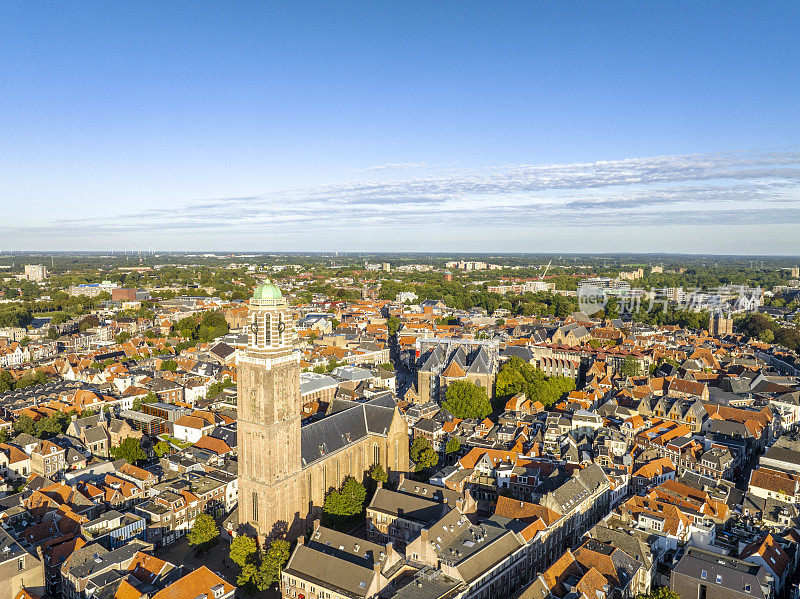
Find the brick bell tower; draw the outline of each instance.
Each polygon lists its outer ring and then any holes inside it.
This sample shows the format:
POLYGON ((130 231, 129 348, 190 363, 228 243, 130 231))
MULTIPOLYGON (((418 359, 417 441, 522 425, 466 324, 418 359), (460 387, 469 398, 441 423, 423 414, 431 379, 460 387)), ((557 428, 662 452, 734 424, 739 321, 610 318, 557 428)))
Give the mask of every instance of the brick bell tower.
POLYGON ((301 509, 297 487, 302 466, 300 445, 301 405, 299 382, 299 355, 292 350, 293 334, 292 318, 279 288, 268 280, 258 285, 251 300, 248 318, 248 346, 238 360, 238 416, 239 522, 253 527, 261 538, 282 534, 296 525, 301 509))

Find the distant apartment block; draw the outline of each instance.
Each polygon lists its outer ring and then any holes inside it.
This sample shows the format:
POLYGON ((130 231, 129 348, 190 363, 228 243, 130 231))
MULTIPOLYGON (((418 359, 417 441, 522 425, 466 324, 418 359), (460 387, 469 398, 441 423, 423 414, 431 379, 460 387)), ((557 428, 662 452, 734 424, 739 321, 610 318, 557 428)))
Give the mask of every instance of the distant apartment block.
POLYGON ((48 276, 48 272, 45 266, 41 265, 25 265, 24 270, 26 278, 30 281, 38 282, 45 280, 48 276))
POLYGON ((505 294, 510 292, 519 294, 526 293, 532 293, 546 291, 551 291, 555 290, 555 283, 548 283, 541 281, 527 281, 529 282, 515 284, 492 286, 488 287, 488 291, 491 293, 505 294))
POLYGON ((142 301, 150 299, 150 292, 144 289, 124 288, 115 288, 111 290, 112 301, 142 301))
POLYGON ((84 295, 88 297, 95 297, 105 292, 111 294, 113 290, 119 288, 119 284, 108 281, 104 281, 101 283, 86 284, 74 285, 68 289, 68 294, 72 296, 77 296, 84 295))

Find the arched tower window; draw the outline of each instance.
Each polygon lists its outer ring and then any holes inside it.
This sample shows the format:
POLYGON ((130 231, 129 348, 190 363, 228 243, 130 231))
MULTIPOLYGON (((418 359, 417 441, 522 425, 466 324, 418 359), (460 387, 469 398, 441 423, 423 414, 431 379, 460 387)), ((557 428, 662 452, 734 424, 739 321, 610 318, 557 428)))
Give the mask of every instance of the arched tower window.
POLYGON ((259 345, 259 335, 258 314, 253 314, 251 323, 250 327, 251 339, 252 345, 257 346, 259 345))
POLYGON ((380 464, 380 448, 378 444, 379 443, 374 443, 373 448, 373 465, 378 464, 380 464))
POLYGON ((264 345, 269 346, 271 343, 271 315, 268 313, 264 313, 264 345))
POLYGON ((278 317, 278 345, 285 345, 285 327, 284 314, 281 312, 279 312, 278 317))

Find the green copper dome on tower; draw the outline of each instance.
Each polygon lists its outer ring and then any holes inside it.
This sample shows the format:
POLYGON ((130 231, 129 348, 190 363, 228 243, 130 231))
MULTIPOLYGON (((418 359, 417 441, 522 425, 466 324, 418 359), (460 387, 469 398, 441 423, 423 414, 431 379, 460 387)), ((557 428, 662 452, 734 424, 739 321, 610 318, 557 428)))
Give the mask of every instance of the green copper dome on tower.
POLYGON ((279 288, 273 283, 268 280, 265 280, 254 289, 253 299, 262 300, 278 300, 282 299, 282 294, 279 288))

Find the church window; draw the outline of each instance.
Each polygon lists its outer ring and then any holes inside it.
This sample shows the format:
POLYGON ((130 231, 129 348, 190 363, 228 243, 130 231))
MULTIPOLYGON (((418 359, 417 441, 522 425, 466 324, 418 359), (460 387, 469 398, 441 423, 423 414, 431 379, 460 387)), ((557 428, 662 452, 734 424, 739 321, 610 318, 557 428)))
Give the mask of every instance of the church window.
POLYGON ((380 448, 378 444, 379 443, 374 443, 373 448, 373 464, 379 464, 380 462, 380 448))
POLYGON ((254 522, 258 522, 258 494, 255 490, 252 493, 252 519, 254 522))
POLYGON ((253 320, 251 325, 252 343, 255 347, 259 345, 259 335, 258 314, 253 314, 253 320))
POLYGON ((268 346, 271 344, 271 315, 268 313, 264 315, 264 332, 265 330, 264 344, 268 346))
POLYGON ((326 465, 323 464, 322 467, 323 489, 323 493, 327 493, 328 488, 327 483, 327 476, 326 465))

